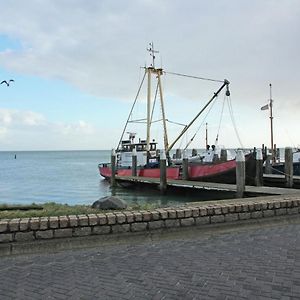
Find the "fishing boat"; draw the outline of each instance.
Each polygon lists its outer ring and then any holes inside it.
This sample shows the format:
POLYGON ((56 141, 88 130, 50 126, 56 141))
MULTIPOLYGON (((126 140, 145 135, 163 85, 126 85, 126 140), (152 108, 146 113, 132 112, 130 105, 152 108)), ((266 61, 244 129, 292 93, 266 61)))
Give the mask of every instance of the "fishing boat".
MULTIPOLYGON (((190 128, 199 117, 218 96, 223 90, 228 98, 230 96, 229 83, 226 79, 222 81, 218 80, 209 79, 217 82, 221 85, 209 100, 190 122, 181 131, 172 143, 169 143, 168 137, 167 126, 168 119, 166 117, 161 78, 164 74, 170 74, 201 79, 206 79, 201 77, 191 76, 184 74, 167 72, 161 68, 155 68, 155 55, 158 51, 154 50, 154 46, 151 42, 148 50, 152 58, 152 64, 148 67, 144 68, 144 75, 139 86, 138 91, 128 117, 116 150, 116 175, 121 176, 132 176, 132 166, 133 154, 136 158, 136 175, 142 177, 160 178, 160 173, 159 162, 162 152, 166 155, 167 161, 167 168, 166 173, 167 179, 182 179, 182 164, 172 161, 170 152, 176 144, 190 128), (153 139, 151 139, 151 126, 158 121, 153 120, 153 110, 158 97, 160 100, 160 112, 162 117, 161 121, 163 129, 163 149, 158 149, 158 143, 153 139), (138 98, 146 77, 147 77, 147 101, 146 118, 142 119, 132 120, 132 113, 138 98), (146 139, 139 139, 136 142, 136 133, 127 130, 128 123, 137 123, 146 122, 146 139), (151 93, 152 79, 154 76, 156 83, 156 90, 153 100, 151 93), (129 135, 128 139, 124 139, 125 132, 129 135)), ((235 173, 236 163, 234 159, 224 161, 209 152, 211 159, 207 159, 205 155, 196 159, 190 159, 188 170, 188 176, 190 180, 196 180, 235 183, 235 173)), ((111 163, 102 163, 98 165, 100 175, 106 179, 110 179, 112 172, 111 163)), ((250 172, 254 174, 251 167, 251 161, 253 161, 253 153, 249 153, 246 157, 246 172, 250 172)), ((252 175, 247 177, 249 179, 252 175)))

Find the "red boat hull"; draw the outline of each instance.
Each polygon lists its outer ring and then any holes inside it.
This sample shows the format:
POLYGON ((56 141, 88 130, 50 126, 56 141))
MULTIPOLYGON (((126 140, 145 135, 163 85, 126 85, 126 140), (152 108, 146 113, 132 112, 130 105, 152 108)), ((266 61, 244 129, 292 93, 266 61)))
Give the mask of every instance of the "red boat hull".
MULTIPOLYGON (((160 169, 158 168, 148 168, 150 169, 140 168, 142 169, 137 169, 137 176, 141 177, 160 178, 160 169)), ((167 170, 167 179, 180 179, 180 167, 168 167, 167 170)), ((103 165, 103 166, 99 165, 99 169, 100 175, 107 179, 111 178, 111 168, 108 166, 103 165)), ((132 176, 132 170, 130 169, 118 169, 117 171, 117 175, 120 176, 132 176)))
MULTIPOLYGON (((189 180, 201 181, 205 181, 227 183, 235 183, 236 179, 236 161, 234 160, 224 162, 220 162, 212 164, 190 163, 188 169, 189 176, 189 180)), ((245 156, 246 164, 246 173, 247 183, 251 184, 254 179, 255 175, 255 163, 252 152, 245 156)), ((160 168, 142 168, 137 170, 137 176, 141 177, 160 178, 160 168)), ((182 179, 181 174, 181 166, 175 167, 167 167, 167 179, 182 179)), ((108 164, 100 164, 99 169, 100 175, 107 179, 111 178, 111 169, 108 164)), ((132 169, 117 169, 117 176, 132 176, 132 169)))

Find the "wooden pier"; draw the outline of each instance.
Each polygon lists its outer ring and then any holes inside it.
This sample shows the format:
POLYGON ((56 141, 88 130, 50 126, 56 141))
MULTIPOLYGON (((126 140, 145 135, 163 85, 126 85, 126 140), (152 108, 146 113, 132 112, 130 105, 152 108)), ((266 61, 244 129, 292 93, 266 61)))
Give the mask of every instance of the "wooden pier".
MULTIPOLYGON (((191 189, 197 189, 217 191, 236 192, 237 188, 236 184, 230 184, 218 183, 206 182, 183 180, 167 179, 167 187, 175 187, 191 189)), ((300 189, 283 188, 264 186, 245 186, 245 193, 257 194, 266 195, 276 195, 295 194, 300 193, 300 189)), ((127 185, 134 184, 158 186, 156 187, 159 188, 160 182, 160 178, 154 178, 131 176, 116 176, 116 181, 120 183, 120 185, 127 185)))

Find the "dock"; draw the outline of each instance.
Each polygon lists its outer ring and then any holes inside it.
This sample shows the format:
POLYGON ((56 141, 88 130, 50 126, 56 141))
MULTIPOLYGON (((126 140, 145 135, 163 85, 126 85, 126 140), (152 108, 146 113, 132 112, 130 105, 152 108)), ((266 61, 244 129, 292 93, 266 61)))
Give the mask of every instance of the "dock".
MULTIPOLYGON (((230 184, 207 182, 183 180, 167 179, 167 187, 175 187, 191 189, 210 190, 214 191, 235 192, 238 190, 236 184, 230 184)), ((265 195, 279 195, 300 194, 300 189, 282 188, 266 186, 251 186, 245 185, 245 192, 247 193, 265 195)), ((123 185, 134 183, 134 184, 158 186, 160 185, 160 178, 155 178, 132 176, 116 176, 116 181, 123 185)))

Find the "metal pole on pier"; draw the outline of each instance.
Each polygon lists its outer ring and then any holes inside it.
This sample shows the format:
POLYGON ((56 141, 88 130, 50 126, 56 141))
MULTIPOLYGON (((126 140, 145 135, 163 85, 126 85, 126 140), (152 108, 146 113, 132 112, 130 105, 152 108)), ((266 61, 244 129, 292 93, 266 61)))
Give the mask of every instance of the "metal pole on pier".
POLYGON ((286 187, 291 188, 293 187, 293 157, 292 148, 290 147, 286 147, 285 150, 285 162, 284 167, 285 179, 285 183, 286 187))
POLYGON ((237 152, 236 159, 236 189, 237 189, 236 193, 236 197, 238 198, 242 198, 244 194, 245 188, 245 158, 244 154, 242 150, 238 150, 237 152))
POLYGON ((160 155, 160 190, 162 194, 165 194, 167 189, 167 185, 166 166, 166 154, 164 150, 161 150, 160 155))
POLYGON ((275 153, 274 149, 273 132, 273 108, 272 91, 272 85, 271 83, 269 84, 270 90, 270 105, 269 103, 270 109, 270 119, 271 135, 271 150, 272 160, 272 164, 276 163, 275 162, 275 153))
POLYGON ((137 153, 135 147, 132 152, 132 176, 137 176, 137 153))
POLYGON ((112 149, 111 156, 111 177, 110 181, 111 187, 115 187, 116 185, 115 174, 116 176, 116 154, 115 149, 112 149))
POLYGON ((256 168, 255 181, 255 185, 258 186, 262 186, 263 184, 263 158, 262 149, 257 149, 256 152, 256 168))

